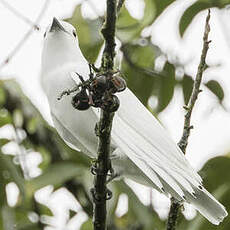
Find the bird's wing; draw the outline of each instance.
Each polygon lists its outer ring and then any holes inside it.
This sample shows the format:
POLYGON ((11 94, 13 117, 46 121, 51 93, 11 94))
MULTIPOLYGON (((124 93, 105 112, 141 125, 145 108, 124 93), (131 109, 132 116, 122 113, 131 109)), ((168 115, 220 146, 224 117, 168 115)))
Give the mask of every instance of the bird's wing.
POLYGON ((114 119, 112 131, 112 138, 123 152, 145 173, 158 188, 170 194, 180 200, 185 200, 193 204, 201 214, 205 216, 212 223, 217 224, 223 220, 227 213, 224 207, 209 193, 202 187, 202 179, 191 166, 181 151, 157 120, 143 105, 129 89, 127 89, 118 95, 120 102, 120 108, 116 113, 114 119))
MULTIPOLYGON (((119 146, 124 152, 156 185, 161 185, 157 182, 156 177, 164 184, 166 183, 171 189, 175 191, 182 200, 184 199, 184 190, 188 191, 192 195, 194 192, 193 186, 198 187, 201 183, 201 178, 190 165, 183 154, 154 116, 149 112, 129 89, 128 89, 118 95, 120 100, 120 107, 115 115, 112 133, 112 137, 119 146), (151 174, 147 173, 147 170, 152 170, 151 174), (155 176, 151 176, 152 173, 155 176)), ((165 190, 164 187, 159 189, 165 190)))

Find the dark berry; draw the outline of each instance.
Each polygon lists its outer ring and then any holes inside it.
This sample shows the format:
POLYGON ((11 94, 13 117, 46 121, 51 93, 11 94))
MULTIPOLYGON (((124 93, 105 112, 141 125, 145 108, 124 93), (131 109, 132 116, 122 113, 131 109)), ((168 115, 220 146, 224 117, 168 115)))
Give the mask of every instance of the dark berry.
POLYGON ((116 95, 112 95, 112 96, 111 100, 108 101, 106 105, 102 105, 101 108, 105 110, 110 112, 114 112, 118 110, 120 103, 120 102, 117 96, 116 95))
POLYGON ((93 82, 92 82, 90 86, 92 91, 95 93, 93 94, 104 94, 105 91, 107 87, 107 80, 105 75, 100 75, 98 76, 97 76, 93 82))
POLYGON ((75 95, 72 99, 72 104, 75 109, 82 110, 86 110, 90 107, 89 103, 89 99, 85 89, 82 89, 80 92, 75 95))
POLYGON ((112 84, 113 91, 114 93, 119 92, 121 92, 125 90, 126 88, 126 82, 121 76, 120 78, 120 73, 116 73, 118 74, 114 74, 111 80, 111 81, 113 85, 112 84))

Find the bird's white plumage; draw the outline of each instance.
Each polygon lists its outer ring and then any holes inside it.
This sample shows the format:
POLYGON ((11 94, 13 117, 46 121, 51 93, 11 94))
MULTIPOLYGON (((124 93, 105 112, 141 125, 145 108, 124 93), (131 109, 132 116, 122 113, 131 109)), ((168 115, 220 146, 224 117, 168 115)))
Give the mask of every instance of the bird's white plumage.
MULTIPOLYGON (((113 157, 112 162, 114 169, 119 173, 146 185, 153 187, 159 191, 173 196, 177 199, 183 201, 187 201, 194 205, 197 210, 211 222, 214 224, 219 224, 227 214, 225 208, 209 193, 201 186, 202 182, 201 178, 190 165, 183 154, 154 116, 147 110, 130 90, 126 89, 124 92, 117 94, 120 100, 120 107, 114 117, 112 132, 112 145, 111 149, 113 157)), ((99 109, 91 108, 85 111, 79 111, 73 108, 71 104, 71 97, 64 97, 59 102, 57 99, 61 92, 64 90, 73 88, 79 81, 72 73, 77 72, 87 79, 89 72, 88 65, 79 48, 77 39, 71 33, 75 30, 69 23, 61 22, 62 28, 49 32, 50 26, 48 29, 48 35, 46 35, 42 60, 42 80, 45 91, 47 95, 55 127, 64 140, 73 148, 79 149, 84 153, 91 157, 95 157, 97 145, 97 140, 94 131, 95 125, 99 118, 99 109)))

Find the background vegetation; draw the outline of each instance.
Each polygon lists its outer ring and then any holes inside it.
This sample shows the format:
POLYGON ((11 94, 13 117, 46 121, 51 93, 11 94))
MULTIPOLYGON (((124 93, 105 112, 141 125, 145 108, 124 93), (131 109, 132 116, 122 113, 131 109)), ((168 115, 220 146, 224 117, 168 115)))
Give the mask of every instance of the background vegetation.
MULTIPOLYGON (((1 80, 0 85, 0 126, 2 130, 7 128, 13 130, 11 137, 1 137, 0 143, 0 230, 11 230, 43 229, 46 225, 43 216, 52 216, 53 214, 49 207, 38 202, 34 197, 34 193, 47 185, 53 185, 55 190, 62 187, 67 188, 79 202, 90 219, 81 226, 82 230, 92 229, 92 204, 89 191, 92 186, 89 169, 90 165, 90 160, 82 154, 72 150, 65 145, 56 132, 43 118, 39 112, 21 90, 18 84, 13 80, 1 80), (43 157, 39 167, 42 173, 38 176, 32 178, 29 172, 31 167, 26 164, 26 160, 33 152, 37 152, 43 157), (7 201, 8 194, 6 188, 12 181, 18 187, 19 193, 16 204, 12 206, 7 201), (10 150, 12 145, 17 146, 18 151, 10 150)), ((123 55, 121 63, 121 69, 126 79, 128 86, 151 112, 156 115, 167 107, 172 99, 176 87, 181 87, 183 91, 183 96, 186 104, 191 91, 194 79, 185 72, 182 65, 177 63, 172 63, 166 58, 163 67, 156 71, 155 62, 160 56, 168 57, 157 46, 152 43, 150 37, 144 37, 140 34, 144 29, 153 24, 166 8, 175 1, 171 0, 145 0, 145 7, 143 19, 138 20, 132 17, 124 5, 121 9, 117 21, 117 38, 120 42, 120 50, 123 55), (157 104, 155 108, 151 107, 148 102, 151 96, 157 97, 157 104), (177 78, 178 69, 183 70, 183 77, 177 78)), ((129 186, 123 180, 110 185, 114 196, 110 203, 108 219, 109 229, 156 229, 160 230, 165 228, 165 220, 161 220, 153 207, 143 205, 129 186), (120 194, 128 194, 128 212, 119 218, 115 213, 120 194)), ((214 158, 206 163, 200 172, 204 180, 205 187, 230 211, 230 154, 214 158)), ((103 21, 103 17, 99 17, 93 20, 83 18, 81 11, 81 3, 76 8, 71 18, 66 19, 77 28, 81 50, 90 63, 95 63, 103 43, 102 38, 99 32, 103 21)), ((179 25, 179 31, 182 36, 194 17, 202 10, 213 7, 224 8, 230 4, 229 0, 198 0, 183 12, 179 25)), ((199 214, 193 220, 188 221, 181 215, 178 222, 178 229, 196 230, 211 229, 230 230, 230 217, 227 217, 221 225, 217 227, 212 225, 199 214)), ((224 92, 220 83, 215 80, 210 80, 205 85, 217 98, 221 105, 224 98, 224 92)), ((69 209, 69 221, 77 214, 69 209)))

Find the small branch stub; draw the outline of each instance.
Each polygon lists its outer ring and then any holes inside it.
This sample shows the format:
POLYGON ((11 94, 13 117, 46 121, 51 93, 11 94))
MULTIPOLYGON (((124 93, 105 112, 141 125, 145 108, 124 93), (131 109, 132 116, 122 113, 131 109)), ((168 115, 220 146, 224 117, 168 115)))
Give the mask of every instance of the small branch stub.
MULTIPOLYGON (((200 61, 197 72, 193 87, 192 93, 189 100, 188 105, 184 106, 186 112, 185 116, 183 133, 178 145, 184 154, 186 153, 186 149, 188 144, 188 139, 190 134, 190 130, 194 127, 192 126, 191 125, 191 117, 194 106, 200 92, 201 92, 200 87, 200 86, 202 79, 203 73, 206 67, 206 63, 205 61, 210 42, 212 42, 208 40, 208 36, 210 31, 209 19, 210 21, 210 10, 209 8, 208 13, 208 14, 206 18, 205 29, 203 39, 203 47, 201 55, 200 61)), ((180 206, 180 203, 176 202, 177 201, 173 198, 172 197, 170 210, 167 223, 167 230, 175 230, 177 218, 180 206)))

